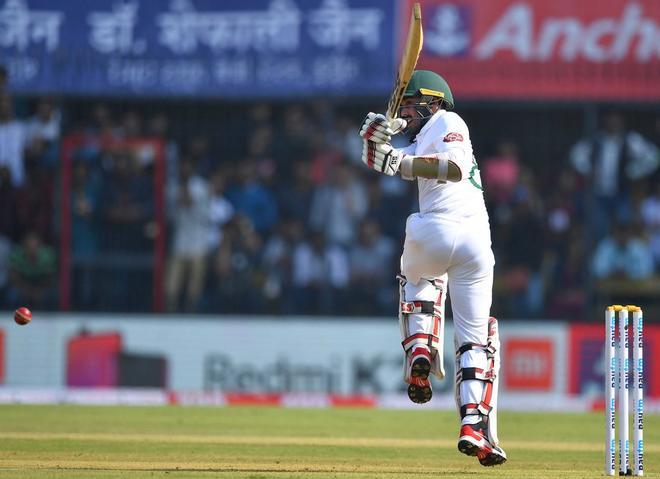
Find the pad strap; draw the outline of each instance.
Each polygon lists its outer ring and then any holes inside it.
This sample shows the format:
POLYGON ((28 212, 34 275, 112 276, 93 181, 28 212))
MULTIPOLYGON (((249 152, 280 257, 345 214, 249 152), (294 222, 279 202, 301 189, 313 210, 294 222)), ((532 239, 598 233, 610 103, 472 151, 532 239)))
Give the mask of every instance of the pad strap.
POLYGON ((492 369, 484 370, 480 368, 461 368, 458 373, 457 381, 468 380, 479 380, 489 382, 494 379, 494 374, 492 369))
POLYGON ((457 353, 459 357, 464 353, 471 350, 483 350, 487 353, 488 366, 486 370, 479 368, 461 368, 457 371, 456 378, 457 385, 464 380, 479 380, 485 382, 482 398, 479 404, 469 403, 461 406, 461 416, 480 414, 483 416, 487 416, 493 408, 492 404, 493 382, 496 378, 495 363, 495 347, 491 344, 483 345, 472 343, 466 343, 458 348, 457 353))
POLYGON ((431 334, 421 333, 417 333, 406 338, 402 343, 403 348, 406 352, 416 345, 423 345, 427 346, 431 350, 438 349, 439 343, 439 337, 435 335, 431 334))
POLYGON ((491 344, 485 345, 478 344, 474 343, 466 343, 459 347, 457 353, 459 355, 471 350, 483 350, 487 353, 487 357, 490 359, 495 353, 495 348, 491 344))
MULTIPOLYGON (((406 337, 402 342, 402 344, 404 351, 410 350, 413 346, 421 344, 426 346, 432 350, 438 348, 439 342, 439 338, 437 335, 424 333, 419 333, 406 337)), ((436 315, 436 304, 432 301, 420 301, 400 302, 400 312, 405 315, 412 314, 425 314, 436 315)))
POLYGON ((460 410, 461 418, 463 418, 468 415, 475 415, 479 414, 483 416, 488 416, 490 412, 493 408, 491 401, 492 397, 492 392, 493 388, 492 383, 488 382, 485 386, 483 394, 482 399, 479 404, 473 403, 469 403, 462 406, 460 410))
MULTIPOLYGON (((461 418, 470 415, 477 415, 488 416, 488 415, 492 409, 490 402, 488 403, 482 399, 482 400, 479 404, 473 403, 469 403, 461 406, 460 411, 461 418)), ((492 390, 492 385, 488 384, 487 387, 491 391, 488 393, 489 397, 489 401, 492 390)), ((486 391, 484 391, 484 396, 486 395, 486 391)))
POLYGON ((406 314, 416 314, 420 313, 425 314, 434 314, 434 301, 417 301, 403 302, 403 300, 400 304, 400 312, 406 314))

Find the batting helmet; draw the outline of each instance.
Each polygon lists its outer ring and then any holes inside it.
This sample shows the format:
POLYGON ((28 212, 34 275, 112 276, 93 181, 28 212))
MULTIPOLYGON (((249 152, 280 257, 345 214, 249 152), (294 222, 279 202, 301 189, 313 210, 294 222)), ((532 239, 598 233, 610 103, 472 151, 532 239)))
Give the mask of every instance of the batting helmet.
POLYGON ((407 86, 404 93, 404 97, 409 97, 419 95, 424 96, 428 96, 441 99, 446 105, 446 109, 453 109, 454 105, 453 96, 446 80, 434 72, 426 70, 415 70, 407 86))

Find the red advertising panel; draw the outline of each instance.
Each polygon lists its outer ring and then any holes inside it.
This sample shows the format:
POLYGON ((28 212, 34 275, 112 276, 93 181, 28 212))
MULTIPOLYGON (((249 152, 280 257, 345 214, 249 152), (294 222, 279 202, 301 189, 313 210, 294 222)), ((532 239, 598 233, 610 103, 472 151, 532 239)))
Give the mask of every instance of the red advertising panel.
POLYGON ((552 387, 553 369, 553 344, 551 339, 527 338, 516 338, 504 341, 503 350, 507 360, 503 362, 504 370, 503 378, 505 387, 510 391, 519 390, 549 391, 552 387))
POLYGON ((67 386, 80 387, 118 387, 118 357, 121 350, 121 334, 111 332, 102 334, 93 334, 83 333, 70 339, 67 346, 67 386))
MULTIPOLYGON (((569 345, 569 376, 568 393, 575 394, 601 392, 604 386, 605 358, 605 322, 596 324, 574 324, 570 326, 569 345)), ((660 398, 660 325, 644 325, 644 338, 643 345, 645 393, 651 397, 660 398)), ((632 347, 630 353, 632 358, 632 347)))
MULTIPOLYGON (((529 0, 525 1, 509 0, 425 0, 422 4, 424 46, 417 69, 431 69, 446 77, 457 98, 568 99, 660 100, 660 2, 639 2, 632 0, 605 0, 594 2, 529 0)), ((401 12, 399 28, 405 30, 408 17, 401 12)), ((413 0, 407 0, 406 6, 409 13, 413 0)))

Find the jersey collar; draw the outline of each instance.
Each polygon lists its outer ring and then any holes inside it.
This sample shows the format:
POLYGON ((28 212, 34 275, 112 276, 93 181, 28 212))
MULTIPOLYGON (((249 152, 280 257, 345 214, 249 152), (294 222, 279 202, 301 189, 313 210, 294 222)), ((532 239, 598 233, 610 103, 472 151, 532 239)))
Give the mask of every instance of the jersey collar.
POLYGON ((440 109, 432 116, 420 131, 418 134, 418 136, 422 135, 423 136, 432 126, 438 119, 446 113, 446 110, 442 109, 440 109))

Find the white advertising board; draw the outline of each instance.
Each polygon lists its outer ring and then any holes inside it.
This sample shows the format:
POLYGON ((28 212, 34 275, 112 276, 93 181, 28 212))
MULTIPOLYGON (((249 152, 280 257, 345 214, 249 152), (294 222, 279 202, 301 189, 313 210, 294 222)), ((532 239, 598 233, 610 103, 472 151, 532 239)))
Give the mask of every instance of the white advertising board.
MULTIPOLYGON (((167 362, 167 388, 173 390, 235 391, 261 393, 298 392, 332 394, 389 394, 403 392, 401 339, 396 319, 334 318, 233 317, 49 314, 36 314, 32 323, 23 327, 11 324, 0 327, 5 336, 5 387, 38 387, 60 388, 66 386, 66 347, 69 340, 84 331, 90 334, 114 332, 121 334, 123 351, 132 354, 162 356, 167 362)), ((506 392, 509 382, 516 392, 564 394, 566 390, 566 326, 562 323, 520 322, 502 321, 500 325, 503 351, 502 392, 506 392), (529 384, 534 384, 534 377, 547 372, 549 367, 552 375, 539 389, 526 391, 522 379, 531 378, 529 384), (515 345, 514 363, 507 364, 507 344, 515 345), (544 356, 536 357, 536 340, 542 341, 544 356), (521 351, 520 346, 531 340, 530 349, 521 351), (516 375, 517 380, 507 381, 506 374, 516 375)), ((448 379, 434 384, 436 394, 452 392, 454 371, 452 324, 449 320, 445 336, 445 365, 448 379)))

